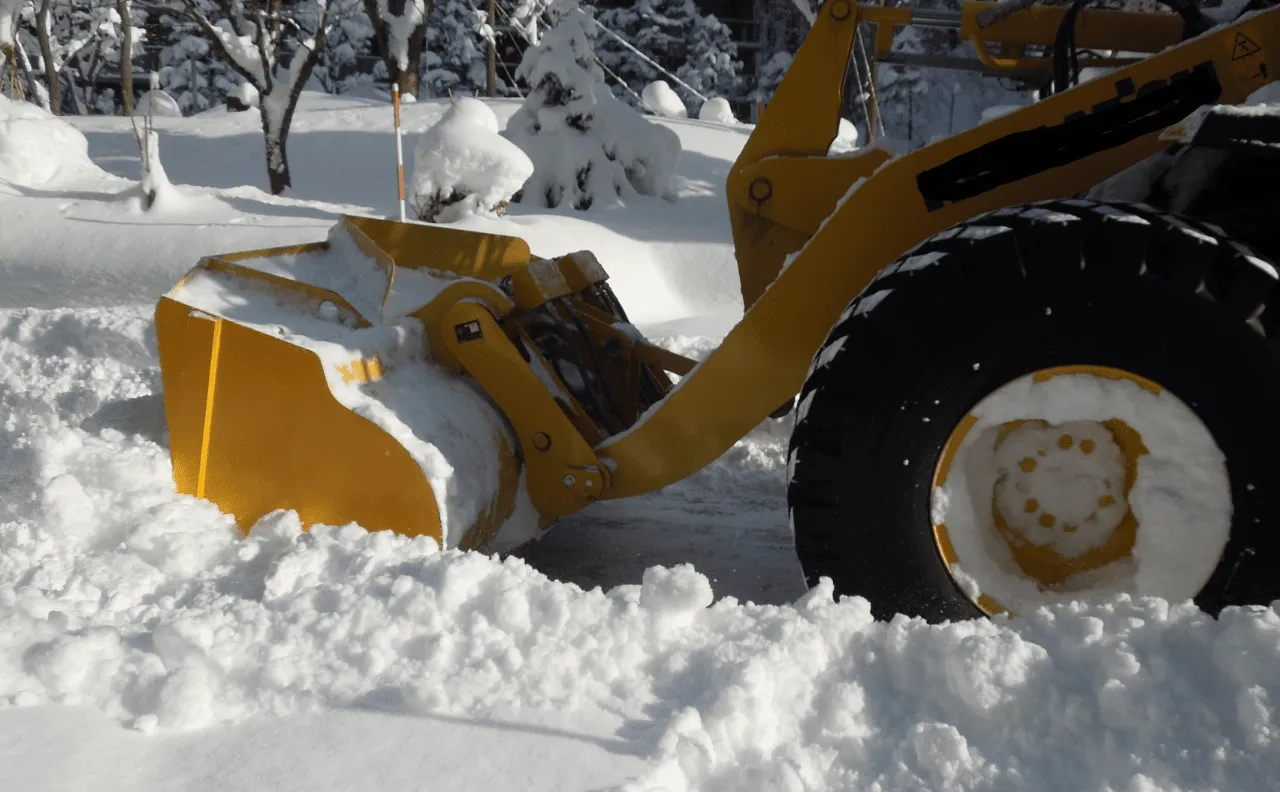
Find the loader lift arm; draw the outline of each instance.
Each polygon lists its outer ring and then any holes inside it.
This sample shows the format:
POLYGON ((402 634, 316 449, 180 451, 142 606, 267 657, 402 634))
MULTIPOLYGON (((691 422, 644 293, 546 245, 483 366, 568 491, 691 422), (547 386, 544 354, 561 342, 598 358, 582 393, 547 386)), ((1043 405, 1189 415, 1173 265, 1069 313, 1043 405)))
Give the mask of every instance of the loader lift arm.
MULTIPOLYGON (((728 177, 727 192, 747 312, 719 346, 630 430, 605 440, 596 450, 614 471, 605 498, 620 498, 655 490, 689 476, 713 461, 800 389, 815 352, 846 306, 889 264, 921 241, 978 214, 1012 204, 1071 197, 1168 146, 1159 133, 1203 103, 1237 104, 1274 79, 1275 65, 1269 56, 1280 47, 1280 9, 1259 12, 1180 44, 1182 19, 1104 11, 1083 12, 1077 36, 1079 45, 1160 53, 1123 69, 899 158, 874 148, 849 157, 825 157, 838 121, 844 72, 859 21, 878 24, 877 50, 887 50, 892 25, 912 21, 903 9, 869 9, 844 0, 825 3, 783 82, 728 177), (1054 143, 1031 167, 1008 160, 1048 143, 1054 143), (1145 18, 1128 40, 1117 32, 1132 16, 1145 18), (733 409, 725 409, 725 394, 733 394, 733 409), (1081 144, 1070 143, 1079 134, 1090 136, 1081 144)), ((993 4, 967 4, 961 20, 982 40, 996 40, 1006 32, 1014 43, 1051 43, 1065 10, 1033 7, 993 22, 978 32, 978 16, 993 4)), ((1033 66, 1016 58, 991 59, 1011 69, 1033 66)))

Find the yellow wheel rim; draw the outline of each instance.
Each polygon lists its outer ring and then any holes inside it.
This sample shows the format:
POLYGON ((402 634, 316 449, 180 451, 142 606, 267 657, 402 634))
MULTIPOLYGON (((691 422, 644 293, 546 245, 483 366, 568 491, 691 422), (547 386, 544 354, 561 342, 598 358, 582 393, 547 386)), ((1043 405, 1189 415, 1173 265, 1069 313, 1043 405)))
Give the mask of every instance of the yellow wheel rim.
MULTIPOLYGON (((1024 575, 1045 589, 1057 588, 1073 576, 1097 570, 1131 555, 1139 526, 1127 500, 1137 477, 1141 458, 1149 453, 1139 432, 1120 418, 1109 417, 1093 422, 1075 422, 1073 426, 1083 430, 1084 438, 1039 419, 1010 420, 999 425, 995 438, 995 452, 1011 451, 1016 462, 998 479, 989 499, 982 499, 984 509, 989 505, 991 525, 1024 575), (1046 535, 1067 543, 1086 524, 1096 539, 1080 552, 1063 553, 1046 535), (1066 504, 1067 515, 1059 514, 1056 505, 1066 504), (1078 475, 1080 471, 1092 471, 1091 475, 1078 475)), ((1040 384, 1058 376, 1085 375, 1112 380, 1127 380, 1158 396, 1164 389, 1157 383, 1121 369, 1103 366, 1075 365, 1035 370, 1029 378, 1040 384)), ((949 434, 936 466, 931 491, 936 492, 945 485, 961 447, 979 421, 976 411, 982 401, 949 434)), ((938 553, 954 576, 959 561, 946 523, 934 518, 933 531, 938 553)), ((985 593, 969 594, 972 601, 989 616, 1008 611, 1006 607, 985 593)))

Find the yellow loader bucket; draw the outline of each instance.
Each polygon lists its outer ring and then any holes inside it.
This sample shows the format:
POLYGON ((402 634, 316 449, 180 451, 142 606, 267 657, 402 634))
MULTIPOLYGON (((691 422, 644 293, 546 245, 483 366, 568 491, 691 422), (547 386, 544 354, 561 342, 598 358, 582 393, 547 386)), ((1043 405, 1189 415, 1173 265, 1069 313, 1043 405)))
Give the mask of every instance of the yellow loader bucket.
POLYGON ((479 547, 492 544, 522 496, 519 451, 504 418, 471 382, 431 360, 421 324, 409 316, 446 283, 462 278, 493 282, 530 261, 528 247, 519 239, 345 216, 323 243, 205 258, 158 302, 155 317, 175 484, 178 491, 214 501, 246 531, 274 509, 295 509, 304 525, 358 523, 368 529, 431 536, 444 546, 479 547))

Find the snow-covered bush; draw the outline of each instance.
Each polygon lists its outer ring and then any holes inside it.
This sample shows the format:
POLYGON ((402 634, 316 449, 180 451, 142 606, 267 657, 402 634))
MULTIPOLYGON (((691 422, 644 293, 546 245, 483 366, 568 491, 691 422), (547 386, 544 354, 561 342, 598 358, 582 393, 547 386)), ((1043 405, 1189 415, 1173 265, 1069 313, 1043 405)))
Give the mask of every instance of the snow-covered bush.
POLYGON ((410 182, 409 198, 417 219, 438 222, 450 222, 475 212, 499 212, 534 172, 533 163, 520 148, 500 135, 497 117, 490 108, 477 98, 459 98, 438 122, 422 134, 415 148, 413 173, 410 182))
POLYGON ((648 122, 633 109, 617 101, 608 90, 594 61, 592 18, 573 0, 557 0, 550 10, 558 22, 527 50, 516 75, 526 80, 531 89, 520 109, 511 118, 503 134, 528 154, 536 170, 515 200, 550 207, 566 204, 580 210, 612 204, 632 191, 650 195, 665 195, 680 152, 680 141, 672 130, 648 122))
POLYGON ((670 118, 685 118, 688 114, 684 103, 664 80, 655 80, 644 87, 641 96, 646 106, 657 115, 670 118))
POLYGON ((718 97, 714 97, 703 103, 698 114, 699 120, 728 125, 738 123, 727 100, 718 97))
POLYGON ((157 89, 146 92, 135 104, 134 115, 141 117, 149 114, 158 117, 182 117, 182 110, 177 100, 168 93, 162 90, 157 89))

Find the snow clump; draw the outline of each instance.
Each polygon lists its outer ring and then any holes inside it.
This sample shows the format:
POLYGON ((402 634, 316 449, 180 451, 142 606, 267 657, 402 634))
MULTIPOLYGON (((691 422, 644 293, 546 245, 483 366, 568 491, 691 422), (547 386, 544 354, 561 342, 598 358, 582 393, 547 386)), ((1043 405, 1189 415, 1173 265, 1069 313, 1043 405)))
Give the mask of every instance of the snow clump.
POLYGON ((439 121, 423 133, 416 146, 409 198, 418 219, 435 222, 452 222, 475 212, 499 213, 534 172, 534 164, 519 147, 500 135, 497 117, 483 101, 471 98, 461 98, 454 103, 439 121))
POLYGON ((727 100, 720 97, 712 97, 703 103, 699 111, 699 120, 721 124, 730 125, 738 123, 727 100))
POLYGON ((527 49, 516 76, 525 79, 532 88, 520 109, 512 116, 503 134, 527 153, 535 166, 534 174, 514 200, 552 208, 566 204, 577 210, 618 204, 619 199, 635 194, 666 196, 681 151, 680 140, 674 131, 651 123, 611 95, 595 62, 593 46, 594 27, 591 16, 578 6, 577 0, 557 0, 549 12, 559 22, 544 34, 536 46, 527 49))
POLYGON ((846 119, 840 117, 837 133, 829 147, 828 156, 855 152, 857 148, 858 132, 856 126, 846 119))
POLYGON ((36 188, 57 184, 86 171, 101 173, 88 157, 88 142, 84 135, 74 127, 33 104, 13 101, 0 94, 0 179, 22 187, 36 188))
POLYGON ((671 87, 664 80, 656 80, 647 84, 642 91, 642 100, 657 115, 669 118, 687 118, 687 110, 683 102, 671 87))

